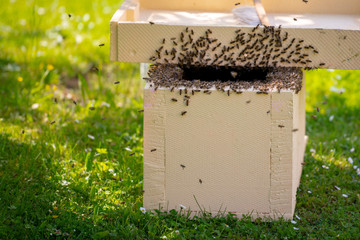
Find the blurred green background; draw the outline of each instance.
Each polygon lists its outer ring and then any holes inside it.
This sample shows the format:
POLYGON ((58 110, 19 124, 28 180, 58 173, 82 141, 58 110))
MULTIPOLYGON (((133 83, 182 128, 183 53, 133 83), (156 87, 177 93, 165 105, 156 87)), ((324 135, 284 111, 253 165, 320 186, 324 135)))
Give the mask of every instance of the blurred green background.
POLYGON ((143 80, 139 79, 139 64, 109 62, 109 21, 121 2, 112 0, 90 1, 3 0, 0 10, 0 239, 43 238, 159 238, 235 238, 349 238, 360 235, 359 191, 360 187, 359 159, 360 71, 326 70, 314 70, 306 73, 307 102, 307 134, 309 138, 303 174, 298 194, 296 213, 301 217, 296 224, 286 221, 270 223, 251 222, 248 218, 238 221, 231 217, 214 219, 190 219, 176 214, 152 216, 139 210, 142 205, 142 115, 137 112, 143 107, 143 80), (121 84, 114 85, 117 80, 121 84))

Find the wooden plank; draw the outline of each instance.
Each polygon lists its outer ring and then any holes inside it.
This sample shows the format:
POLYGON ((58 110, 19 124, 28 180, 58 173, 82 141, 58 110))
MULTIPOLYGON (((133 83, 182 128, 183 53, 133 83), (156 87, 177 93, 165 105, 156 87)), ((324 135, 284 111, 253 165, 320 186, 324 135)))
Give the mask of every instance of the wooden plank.
MULTIPOLYGON (((288 40, 282 43, 286 46, 293 38, 300 40, 304 40, 303 45, 312 45, 319 54, 309 51, 309 58, 312 62, 305 65, 298 63, 278 62, 277 66, 320 67, 334 69, 360 69, 360 46, 358 43, 360 40, 360 31, 332 29, 284 28, 281 34, 288 33, 288 40), (325 66, 318 66, 324 61, 325 66)), ((119 22, 117 28, 117 44, 112 42, 111 55, 111 59, 123 62, 152 62, 148 59, 155 54, 155 50, 162 46, 162 42, 165 37, 166 41, 163 51, 174 48, 178 50, 181 48, 179 43, 177 47, 169 40, 174 37, 179 42, 181 32, 185 31, 187 26, 183 25, 152 24, 140 22, 119 22)), ((197 39, 205 33, 210 28, 212 32, 211 37, 228 46, 230 41, 236 37, 235 31, 239 29, 246 34, 252 32, 253 27, 223 26, 191 26, 194 32, 193 39, 197 39)), ((217 52, 207 51, 207 57, 214 59, 217 52)), ((245 65, 246 62, 237 62, 236 65, 245 65)), ((289 50, 294 50, 296 46, 292 46, 289 50)), ((178 63, 176 58, 171 63, 178 63)), ((276 54, 272 53, 271 57, 276 54)))

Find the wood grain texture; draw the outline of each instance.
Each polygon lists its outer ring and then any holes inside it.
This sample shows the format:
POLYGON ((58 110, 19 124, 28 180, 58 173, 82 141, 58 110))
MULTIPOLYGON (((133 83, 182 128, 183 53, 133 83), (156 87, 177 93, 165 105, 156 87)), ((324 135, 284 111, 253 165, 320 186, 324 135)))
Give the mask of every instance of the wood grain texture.
MULTIPOLYGON (((304 44, 308 44, 312 45, 318 50, 319 54, 314 54, 310 57, 313 62, 306 65, 310 67, 319 67, 320 63, 324 62, 326 64, 321 68, 338 69, 360 69, 360 44, 357 43, 360 41, 360 31, 347 30, 327 29, 285 28, 281 31, 289 33, 289 39, 295 38, 304 40, 304 44)), ((182 25, 152 24, 135 22, 120 22, 117 27, 117 31, 112 32, 118 36, 112 39, 117 39, 117 42, 112 42, 111 49, 111 59, 123 62, 152 62, 148 59, 155 54, 155 50, 159 48, 162 44, 162 40, 165 38, 169 44, 164 46, 172 49, 169 39, 174 37, 179 38, 180 34, 188 26, 182 25)), ((225 44, 229 44, 231 40, 235 38, 235 31, 239 29, 246 33, 250 33, 253 27, 244 27, 228 26, 224 27, 218 26, 190 26, 194 31, 196 38, 203 34, 207 29, 211 29, 213 33, 212 37, 225 44)), ((286 67, 293 66, 304 67, 304 65, 284 62, 277 65, 286 67)), ((214 59, 214 53, 209 52, 209 57, 214 59)), ((238 62, 239 67, 245 64, 238 62)), ((175 60, 171 62, 175 64, 179 63, 175 60)))

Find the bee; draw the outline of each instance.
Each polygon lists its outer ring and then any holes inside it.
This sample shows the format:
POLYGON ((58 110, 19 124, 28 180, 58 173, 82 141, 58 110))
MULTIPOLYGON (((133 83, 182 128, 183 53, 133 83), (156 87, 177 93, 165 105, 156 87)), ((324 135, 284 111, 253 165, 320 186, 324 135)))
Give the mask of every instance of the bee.
POLYGON ((115 85, 120 83, 120 81, 115 81, 114 83, 115 85))
POLYGON ((57 121, 53 120, 54 121, 50 122, 50 125, 52 125, 57 121))
POLYGON ((299 40, 299 43, 303 43, 305 41, 303 40, 299 40))
POLYGON ((179 95, 182 95, 182 89, 179 90, 179 95))
POLYGON ((162 41, 162 44, 165 44, 165 37, 162 41))
POLYGON ((251 100, 249 100, 245 102, 247 103, 247 104, 251 102, 251 100))
POLYGON ((283 125, 278 125, 278 127, 282 128, 286 127, 283 125))
POLYGON ((171 101, 176 102, 177 102, 177 99, 175 98, 171 98, 171 101))
POLYGON ((185 32, 188 32, 188 29, 190 28, 186 27, 185 32))
POLYGON ((68 14, 68 17, 71 18, 73 16, 70 14, 68 14))
POLYGON ((89 107, 89 110, 93 110, 91 111, 95 110, 95 107, 89 107))
POLYGON ((199 178, 199 183, 202 184, 204 182, 200 179, 199 178))
POLYGON ((319 66, 324 66, 326 64, 324 63, 320 63, 319 66))
POLYGON ((106 44, 103 43, 99 44, 99 47, 101 47, 105 45, 106 44))
POLYGON ((157 150, 156 148, 152 149, 149 151, 153 152, 157 150))
POLYGON ((297 18, 293 18, 294 21, 297 21, 297 18))
POLYGON ((186 111, 182 111, 181 114, 183 116, 188 112, 186 111))
POLYGON ((74 99, 73 101, 74 105, 77 105, 77 103, 74 99))
POLYGON ((230 96, 230 90, 227 90, 227 95, 230 96))
POLYGON ((21 131, 23 135, 25 132, 25 130, 24 130, 21 131))
POLYGON ((270 110, 268 110, 267 113, 268 115, 270 112, 270 110))
POLYGON ((300 129, 293 129, 292 132, 296 132, 300 129))
POLYGON ((208 31, 211 35, 212 33, 212 32, 209 28, 208 31))
POLYGON ((182 168, 183 170, 186 166, 182 164, 181 164, 180 165, 182 168))
POLYGON ((57 103, 58 103, 57 98, 54 98, 54 102, 57 103))
POLYGON ((141 113, 145 111, 144 110, 140 110, 137 112, 141 113))
POLYGON ((189 107, 189 100, 188 99, 185 101, 187 107, 188 105, 189 107))
POLYGON ((132 156, 136 153, 132 153, 130 154, 128 155, 131 156, 132 156))
POLYGON ((317 54, 320 53, 318 51, 314 49, 313 52, 317 54))
POLYGON ((150 26, 151 25, 156 24, 153 22, 149 21, 150 26))
POLYGON ((236 6, 240 5, 240 2, 236 3, 235 2, 235 6, 236 6))
POLYGON ((177 42, 173 41, 173 43, 176 47, 177 46, 177 42))
POLYGON ((317 107, 317 112, 319 112, 319 107, 317 107))
POLYGON ((308 0, 301 0, 305 3, 308 3, 308 0))

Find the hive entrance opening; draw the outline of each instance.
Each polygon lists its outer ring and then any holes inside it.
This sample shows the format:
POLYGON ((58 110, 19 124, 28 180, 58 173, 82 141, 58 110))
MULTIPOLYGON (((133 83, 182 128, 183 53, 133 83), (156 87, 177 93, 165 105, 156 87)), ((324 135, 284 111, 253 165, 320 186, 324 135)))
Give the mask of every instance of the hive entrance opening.
POLYGON ((250 82, 253 81, 266 81, 268 73, 273 70, 269 68, 252 68, 238 67, 216 66, 183 66, 181 68, 183 72, 182 78, 188 80, 213 81, 219 81, 223 82, 228 81, 232 81, 245 80, 250 82))

